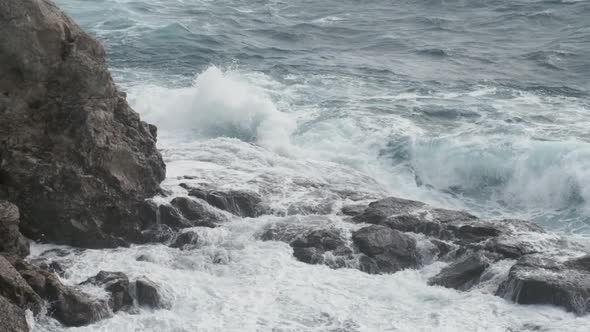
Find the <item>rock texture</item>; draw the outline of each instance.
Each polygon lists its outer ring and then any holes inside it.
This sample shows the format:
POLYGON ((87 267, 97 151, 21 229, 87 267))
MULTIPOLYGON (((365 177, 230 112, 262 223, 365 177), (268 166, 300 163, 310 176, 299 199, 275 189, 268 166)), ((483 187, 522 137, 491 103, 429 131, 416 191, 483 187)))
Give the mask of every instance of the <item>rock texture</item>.
POLYGON ((28 332, 29 328, 25 316, 25 311, 12 303, 2 296, 0 296, 0 331, 21 332, 28 332))
POLYGON ((239 190, 219 191, 206 188, 194 187, 184 183, 180 185, 187 189, 189 195, 203 200, 215 207, 241 217, 256 217, 264 213, 265 209, 262 204, 262 198, 257 193, 243 190, 239 190))
POLYGON ((163 301, 159 291, 159 287, 155 283, 150 280, 146 278, 142 278, 135 281, 137 301, 140 306, 145 306, 156 309, 159 308, 167 308, 168 306, 163 301))
POLYGON ((115 313, 121 310, 125 310, 133 306, 133 299, 130 294, 130 283, 128 278, 123 272, 116 272, 100 271, 97 275, 88 279, 80 284, 91 284, 103 287, 110 295, 109 300, 109 306, 115 313))
POLYGON ((510 270, 508 279, 501 284, 497 292, 498 295, 521 304, 551 304, 563 307, 567 310, 580 314, 590 313, 590 255, 579 258, 569 260, 563 263, 556 260, 538 255, 532 255, 521 258, 510 270))
POLYGON ((361 266, 361 270, 371 273, 393 273, 408 268, 414 268, 419 266, 419 256, 416 249, 416 240, 408 235, 386 227, 377 225, 365 227, 353 233, 352 239, 362 253, 369 257, 362 260, 361 266))
POLYGON ((112 247, 126 244, 126 240, 135 240, 142 225, 138 211, 143 200, 156 194, 165 175, 165 166, 156 148, 156 128, 141 121, 138 115, 128 106, 124 94, 118 91, 107 68, 104 49, 96 40, 84 32, 49 0, 2 0, 0 7, 0 197, 15 203, 21 210, 21 232, 32 239, 92 248, 112 247))
POLYGON ((12 262, 16 269, 38 296, 46 300, 48 314, 67 326, 80 326, 89 324, 110 316, 108 305, 105 301, 96 299, 85 293, 73 287, 70 287, 62 284, 55 274, 44 270, 18 259, 12 262))
POLYGON ((28 241, 19 231, 20 216, 18 207, 9 202, 0 200, 0 252, 21 256, 25 256, 29 254, 29 245, 28 241))

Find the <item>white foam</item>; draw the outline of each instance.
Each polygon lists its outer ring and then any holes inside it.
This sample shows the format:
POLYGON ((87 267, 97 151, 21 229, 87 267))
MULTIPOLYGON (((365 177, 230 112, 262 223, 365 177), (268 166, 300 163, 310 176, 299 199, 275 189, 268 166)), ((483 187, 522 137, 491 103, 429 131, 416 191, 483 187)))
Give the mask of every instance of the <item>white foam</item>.
POLYGON ((132 105, 142 113, 144 119, 157 125, 161 130, 175 132, 184 131, 211 138, 218 137, 233 137, 248 141, 253 141, 269 149, 285 154, 291 149, 290 136, 296 128, 296 124, 288 114, 278 111, 275 105, 263 90, 249 83, 238 71, 228 70, 224 71, 216 67, 212 66, 196 76, 194 82, 191 86, 182 88, 169 88, 154 86, 143 86, 132 89, 129 100, 132 105))

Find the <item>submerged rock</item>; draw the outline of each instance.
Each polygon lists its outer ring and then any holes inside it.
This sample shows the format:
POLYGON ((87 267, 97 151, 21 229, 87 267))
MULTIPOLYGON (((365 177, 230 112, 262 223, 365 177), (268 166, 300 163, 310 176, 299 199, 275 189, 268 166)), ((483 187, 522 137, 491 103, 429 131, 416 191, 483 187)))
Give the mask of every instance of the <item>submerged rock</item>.
POLYGON ((162 224, 156 224, 141 232, 141 242, 146 243, 168 243, 172 241, 175 237, 176 233, 170 226, 162 224))
POLYGON ((2 0, 0 4, 0 124, 0 198, 14 202, 21 210, 21 232, 30 238, 83 247, 99 248, 121 246, 135 239, 141 227, 139 208, 143 200, 159 192, 159 183, 165 178, 165 166, 156 146, 156 128, 140 120, 139 115, 131 109, 115 85, 107 68, 104 49, 97 41, 82 30, 50 1, 28 0, 2 0))
POLYGON ((25 262, 21 260, 14 261, 14 266, 38 296, 47 301, 47 308, 48 314, 67 326, 80 326, 89 324, 110 316, 109 309, 106 301, 96 299, 85 293, 75 288, 63 285, 55 274, 45 271, 25 262))
POLYGON ((189 195, 203 200, 215 207, 241 217, 256 217, 264 213, 264 209, 262 205, 262 199, 260 195, 254 192, 243 190, 234 190, 224 191, 212 190, 205 188, 195 188, 185 184, 182 185, 188 189, 188 193, 189 195))
POLYGON ((438 285, 464 291, 469 289, 478 284, 483 273, 490 266, 490 261, 482 252, 477 252, 466 256, 444 268, 435 276, 428 280, 428 285, 438 285))
POLYGON ((164 308, 168 308, 168 305, 163 301, 161 296, 159 292, 159 287, 152 281, 146 278, 142 278, 135 281, 136 288, 137 303, 141 306, 145 306, 150 307, 155 309, 164 308))
POLYGON ((590 313, 590 255, 560 263, 556 260, 538 255, 529 255, 520 259, 510 270, 507 280, 502 283, 497 291, 497 295, 521 304, 550 304, 560 306, 570 311, 580 314, 590 313))
POLYGON ((280 241, 288 243, 293 249, 293 256, 298 260, 310 264, 325 264, 333 268, 339 268, 347 266, 347 261, 352 259, 352 251, 349 247, 345 238, 338 229, 311 229, 302 225, 282 224, 274 224, 267 228, 261 235, 262 241, 280 241))
POLYGON ((178 234, 173 243, 169 245, 172 248, 177 248, 183 250, 189 250, 197 248, 199 245, 199 236, 196 232, 192 231, 189 231, 178 234))
POLYGON ((0 200, 0 252, 7 254, 12 254, 20 256, 27 256, 29 253, 29 241, 20 233, 18 225, 20 221, 20 216, 18 207, 10 202, 0 200))
POLYGON ((130 308, 133 304, 133 299, 130 294, 130 285, 128 277, 123 272, 114 272, 100 271, 96 276, 92 277, 81 283, 81 285, 86 284, 91 284, 103 287, 110 294, 109 305, 114 313, 130 308))
POLYGON ((362 262, 361 269, 367 272, 373 273, 377 272, 384 273, 393 273, 408 268, 414 268, 419 266, 419 257, 416 246, 416 240, 408 235, 384 226, 376 225, 365 227, 353 233, 352 238, 353 242, 362 253, 369 257, 362 262))

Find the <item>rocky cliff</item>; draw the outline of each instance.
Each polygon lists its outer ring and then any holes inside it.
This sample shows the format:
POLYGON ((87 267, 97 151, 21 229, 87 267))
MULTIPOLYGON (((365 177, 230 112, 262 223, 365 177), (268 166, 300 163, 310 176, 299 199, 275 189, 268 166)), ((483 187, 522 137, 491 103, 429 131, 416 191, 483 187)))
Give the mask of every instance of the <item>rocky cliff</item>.
POLYGON ((31 239, 94 248, 119 246, 135 240, 141 225, 138 209, 143 200, 158 192, 160 182, 165 178, 165 166, 156 148, 156 128, 142 121, 126 102, 125 95, 118 90, 107 68, 104 50, 100 43, 83 31, 49 0, 2 0, 0 4, 0 198, 16 204, 21 210, 21 232, 31 239))

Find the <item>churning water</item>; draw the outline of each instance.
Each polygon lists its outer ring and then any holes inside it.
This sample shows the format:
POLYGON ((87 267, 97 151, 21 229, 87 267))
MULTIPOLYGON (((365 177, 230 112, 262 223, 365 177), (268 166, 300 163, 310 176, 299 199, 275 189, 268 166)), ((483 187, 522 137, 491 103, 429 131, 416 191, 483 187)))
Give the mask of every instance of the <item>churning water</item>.
MULTIPOLYGON (((354 193, 355 198, 368 201, 391 195, 421 200, 441 207, 466 209, 485 217, 516 217, 534 220, 557 234, 583 239, 590 236, 590 1, 543 0, 371 1, 345 0, 248 0, 57 0, 60 6, 106 45, 113 74, 142 118, 159 126, 159 145, 169 169, 164 187, 179 195, 186 195, 177 177, 191 176, 194 183, 208 183, 221 188, 250 189, 262 194, 279 216, 237 219, 217 229, 198 229, 203 241, 199 250, 181 251, 160 245, 138 246, 126 249, 73 251, 63 259, 68 267, 65 283, 77 283, 101 270, 122 271, 132 277, 147 275, 162 286, 172 309, 130 314, 121 313, 100 323, 67 331, 578 331, 590 331, 590 318, 580 318, 554 307, 515 305, 497 297, 486 287, 467 293, 426 285, 426 280, 444 266, 440 263, 391 275, 368 275, 353 269, 336 270, 295 261, 287 244, 256 240, 261 228, 275 222, 328 224, 344 229, 355 229, 333 213, 354 193), (152 261, 135 261, 138 254, 148 254, 152 261), (326 208, 327 216, 308 214, 326 208)), ((63 331, 55 321, 41 320, 35 324, 38 331, 63 331)), ((37 255, 48 246, 34 246, 37 255)))

